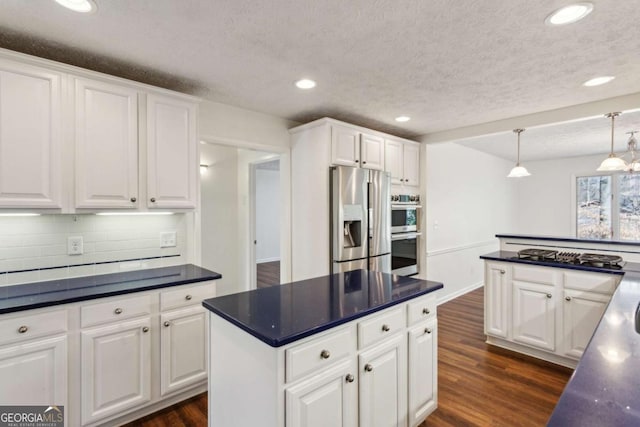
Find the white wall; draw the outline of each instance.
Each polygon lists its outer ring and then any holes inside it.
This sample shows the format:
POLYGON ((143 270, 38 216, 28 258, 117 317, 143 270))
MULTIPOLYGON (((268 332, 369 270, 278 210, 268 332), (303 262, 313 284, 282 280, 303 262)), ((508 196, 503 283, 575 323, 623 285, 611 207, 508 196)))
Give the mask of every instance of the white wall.
POLYGON ((178 214, 162 216, 97 216, 92 214, 74 215, 57 214, 32 217, 0 217, 0 285, 12 284, 118 272, 127 270, 160 267, 191 262, 188 254, 189 238, 187 230, 191 214, 178 214), (82 236, 84 253, 80 255, 67 255, 67 237, 82 236), (160 232, 176 231, 177 247, 160 248, 160 232))
POLYGON ((513 164, 506 160, 453 143, 426 144, 426 242, 427 246, 426 263, 426 278, 443 282, 445 286, 439 297, 441 301, 448 300, 483 284, 483 264, 478 256, 499 249, 495 234, 517 231, 517 188, 519 182, 505 178, 513 164))
POLYGON ((575 232, 573 225, 575 220, 573 208, 575 203, 575 197, 572 193, 572 185, 576 176, 597 174, 596 169, 607 155, 593 155, 580 157, 530 162, 526 162, 526 167, 532 175, 521 180, 518 201, 518 234, 550 235, 564 237, 571 237, 575 232))
POLYGON ((280 260, 279 220, 280 214, 280 170, 256 169, 256 238, 257 242, 256 247, 256 262, 268 262, 280 260))

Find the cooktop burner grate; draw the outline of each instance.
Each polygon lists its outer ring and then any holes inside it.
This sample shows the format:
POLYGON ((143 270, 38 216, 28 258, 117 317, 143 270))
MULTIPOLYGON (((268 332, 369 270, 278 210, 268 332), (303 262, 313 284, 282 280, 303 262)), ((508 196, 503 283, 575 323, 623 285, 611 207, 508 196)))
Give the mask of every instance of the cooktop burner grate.
POLYGON ((541 249, 533 248, 529 248, 518 251, 518 258, 522 259, 539 260, 552 260, 556 259, 556 254, 559 252, 552 250, 541 249))

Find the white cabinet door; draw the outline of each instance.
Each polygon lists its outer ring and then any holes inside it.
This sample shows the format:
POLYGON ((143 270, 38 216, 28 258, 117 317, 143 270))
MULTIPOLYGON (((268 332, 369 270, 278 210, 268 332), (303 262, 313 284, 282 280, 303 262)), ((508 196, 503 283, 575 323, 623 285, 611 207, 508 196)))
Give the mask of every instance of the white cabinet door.
POLYGON ((507 339, 509 325, 508 323, 509 315, 508 317, 510 283, 510 267, 506 265, 497 263, 485 262, 485 334, 507 339))
POLYGON ((359 401, 360 425, 371 427, 388 427, 405 426, 407 421, 407 372, 406 343, 404 335, 398 335, 371 349, 359 354, 359 401))
POLYGON ((87 424, 111 415, 123 413, 150 400, 150 382, 151 378, 150 363, 150 316, 140 319, 81 331, 81 395, 82 423, 87 424))
POLYGON ((47 70, 2 59, 0 63, 0 208, 61 208, 60 152, 61 136, 61 75, 47 70))
POLYGON ((194 208, 196 204, 196 198, 198 171, 196 121, 197 109, 194 103, 170 97, 150 94, 147 97, 147 207, 152 208, 194 208))
POLYGON ((437 320, 434 319, 414 328, 409 331, 408 352, 408 385, 409 419, 410 426, 417 426, 432 412, 436 409, 437 403, 437 320))
POLYGON ((285 390, 286 426, 307 427, 354 427, 358 426, 357 399, 357 373, 354 361, 345 360, 339 364, 293 386, 285 390))
POLYGON ((361 161, 362 167, 370 169, 380 170, 384 170, 384 139, 377 136, 365 134, 361 134, 360 144, 361 154, 361 161))
POLYGON ((200 306, 165 313, 161 315, 161 370, 160 375, 162 396, 207 379, 207 342, 208 338, 206 310, 200 306))
POLYGON ((54 338, 42 339, 35 341, 8 346, 0 348, 0 402, 4 405, 67 405, 67 336, 60 336, 54 338))
POLYGON ((563 305, 564 337, 565 354, 577 358, 581 357, 603 314, 611 297, 610 296, 591 292, 584 292, 565 289, 563 305))
POLYGON ((420 147, 416 144, 405 143, 403 149, 403 184, 407 186, 411 186, 420 187, 420 173, 419 169, 420 161, 420 147))
POLYGON ((76 208, 136 208, 138 196, 138 110, 137 91, 126 87, 91 80, 76 78, 75 83, 75 112, 76 170, 76 208))
POLYGON ((356 130, 349 128, 336 125, 331 125, 331 142, 332 164, 337 165, 353 166, 358 167, 360 162, 360 133, 356 130))
POLYGON ((401 184, 404 178, 403 173, 403 145, 401 142, 392 140, 385 140, 385 153, 384 157, 385 165, 385 171, 389 172, 391 175, 392 184, 401 184))
POLYGON ((513 280, 513 340, 546 350, 555 351, 555 325, 554 286, 519 281, 513 280))

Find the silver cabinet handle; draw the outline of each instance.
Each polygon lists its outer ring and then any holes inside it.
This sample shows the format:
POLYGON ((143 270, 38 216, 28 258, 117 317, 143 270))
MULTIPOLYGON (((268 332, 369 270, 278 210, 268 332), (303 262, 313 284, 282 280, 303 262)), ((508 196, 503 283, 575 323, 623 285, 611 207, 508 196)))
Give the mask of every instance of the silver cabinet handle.
POLYGON ((390 329, 389 325, 385 324, 383 325, 382 326, 382 330, 383 332, 387 332, 391 330, 390 329))
POLYGON ((320 354, 320 357, 323 359, 328 359, 330 356, 330 352, 327 350, 322 350, 320 354))
POLYGON ((153 203, 157 202, 156 201, 156 199, 157 198, 154 197, 150 198, 150 201, 153 203))
POLYGON ((426 308, 423 308, 422 312, 425 316, 426 315, 430 314, 430 310, 429 309, 425 307, 426 308))
POLYGON ((135 197, 131 197, 130 201, 135 203, 137 200, 137 198, 135 197))
POLYGON ((367 364, 364 366, 364 370, 367 372, 371 372, 373 370, 373 366, 371 364, 367 364))
POLYGON ((568 297, 565 297, 566 302, 567 301, 571 301, 571 297, 570 296, 566 296, 568 297))
POLYGON ((122 313, 124 311, 120 308, 116 308, 114 311, 115 314, 118 315, 122 313))
POLYGON ((189 301, 190 300, 192 299, 192 296, 188 294, 188 295, 185 296, 185 300, 189 301))
POLYGON ((166 321, 163 323, 165 327, 168 327, 172 324, 168 321, 166 321))
POLYGON ((501 269, 500 272, 501 275, 503 275, 507 272, 505 270, 501 269))
POLYGON ((18 328, 18 332, 22 334, 27 332, 28 331, 28 327, 24 325, 18 328))
POLYGON ((147 333, 149 331, 149 327, 146 326, 142 328, 142 332, 145 333, 147 333))
POLYGON ((425 333, 430 334, 432 333, 432 330, 429 328, 425 328, 425 333))
POLYGON ((551 297, 552 299, 552 294, 546 294, 546 297, 550 299, 551 297))
POLYGON ((346 382, 349 383, 353 383, 355 379, 355 377, 351 374, 347 374, 345 378, 346 382))

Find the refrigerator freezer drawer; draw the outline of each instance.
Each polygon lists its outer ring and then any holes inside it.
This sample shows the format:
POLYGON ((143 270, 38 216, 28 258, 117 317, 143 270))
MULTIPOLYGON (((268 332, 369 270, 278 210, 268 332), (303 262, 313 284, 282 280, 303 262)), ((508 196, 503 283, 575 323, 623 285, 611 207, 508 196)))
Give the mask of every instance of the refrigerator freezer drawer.
POLYGON ((334 262, 332 266, 333 267, 332 274, 339 273, 359 269, 368 269, 368 261, 367 257, 362 259, 342 262, 334 262))

